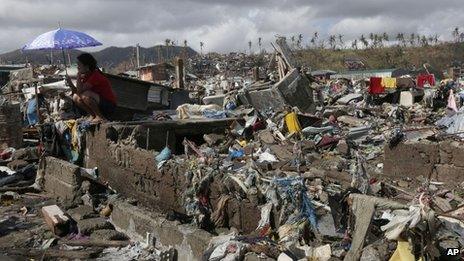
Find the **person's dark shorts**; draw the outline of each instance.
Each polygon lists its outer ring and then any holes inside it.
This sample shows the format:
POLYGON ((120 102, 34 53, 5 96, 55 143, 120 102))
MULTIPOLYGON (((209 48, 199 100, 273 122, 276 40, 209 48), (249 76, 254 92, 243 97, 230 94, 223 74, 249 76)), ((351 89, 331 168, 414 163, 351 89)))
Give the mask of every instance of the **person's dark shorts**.
POLYGON ((109 101, 105 99, 100 96, 99 108, 105 118, 110 119, 116 107, 116 105, 109 101))

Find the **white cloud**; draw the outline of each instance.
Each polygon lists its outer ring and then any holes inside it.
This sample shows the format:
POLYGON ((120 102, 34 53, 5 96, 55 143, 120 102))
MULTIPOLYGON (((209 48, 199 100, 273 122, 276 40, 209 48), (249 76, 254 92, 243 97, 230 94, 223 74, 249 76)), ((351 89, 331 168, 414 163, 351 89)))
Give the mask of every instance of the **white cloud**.
POLYGON ((412 0, 408 1, 400 0, 257 0, 179 0, 175 1, 155 0, 83 0, 76 1, 60 0, 2 0, 0 7, 0 52, 16 49, 40 34, 56 28, 61 21, 63 27, 86 32, 103 42, 105 46, 126 46, 140 43, 145 46, 163 43, 166 38, 177 40, 180 44, 186 39, 194 49, 199 50, 199 42, 203 40, 207 51, 242 51, 248 49, 248 41, 252 41, 255 51, 258 37, 262 37, 264 46, 269 46, 275 35, 291 35, 304 34, 306 44, 310 36, 317 30, 321 35, 336 34, 343 34, 346 41, 371 32, 396 34, 397 32, 431 34, 439 34, 442 39, 450 39, 452 27, 464 25, 464 7, 460 0, 412 0))

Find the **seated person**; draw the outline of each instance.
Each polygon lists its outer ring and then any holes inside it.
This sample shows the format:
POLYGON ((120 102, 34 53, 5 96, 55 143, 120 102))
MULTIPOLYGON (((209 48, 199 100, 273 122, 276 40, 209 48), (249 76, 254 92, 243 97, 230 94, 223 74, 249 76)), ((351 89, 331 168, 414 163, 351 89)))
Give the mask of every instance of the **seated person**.
POLYGON ((83 53, 77 57, 78 63, 77 85, 75 86, 68 75, 66 79, 73 93, 73 101, 78 107, 87 112, 90 117, 92 122, 96 123, 106 121, 109 116, 114 112, 116 105, 116 97, 109 81, 97 67, 97 62, 91 54, 83 53))

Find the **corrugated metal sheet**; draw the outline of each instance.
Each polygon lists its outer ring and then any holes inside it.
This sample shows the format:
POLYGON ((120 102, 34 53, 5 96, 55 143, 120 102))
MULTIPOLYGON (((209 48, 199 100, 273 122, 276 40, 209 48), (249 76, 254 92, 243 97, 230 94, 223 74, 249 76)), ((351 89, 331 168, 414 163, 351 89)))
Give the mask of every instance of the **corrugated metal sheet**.
POLYGON ((148 102, 157 103, 162 103, 161 95, 162 89, 161 87, 157 86, 151 86, 148 92, 148 102))
POLYGON ((117 106, 119 107, 137 110, 145 111, 148 106, 148 91, 150 87, 151 83, 124 77, 114 75, 106 74, 108 78, 117 97, 117 106))

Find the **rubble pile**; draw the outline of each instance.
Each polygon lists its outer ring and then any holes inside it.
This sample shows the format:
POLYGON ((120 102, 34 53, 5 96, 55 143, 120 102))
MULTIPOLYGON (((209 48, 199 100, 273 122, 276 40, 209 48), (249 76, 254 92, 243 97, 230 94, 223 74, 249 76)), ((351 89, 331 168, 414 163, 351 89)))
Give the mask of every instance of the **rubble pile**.
MULTIPOLYGON (((174 194, 165 196, 162 182, 144 183, 143 177, 138 178, 137 185, 145 189, 134 193, 148 194, 154 189, 159 199, 174 197, 181 207, 162 214, 164 221, 207 231, 210 236, 207 247, 201 250, 204 256, 194 256, 198 260, 435 260, 447 258, 453 249, 464 250, 464 184, 462 180, 463 108, 458 96, 461 87, 458 82, 444 82, 435 90, 435 78, 429 75, 381 78, 374 77, 353 81, 349 79, 324 80, 316 79, 301 69, 284 39, 276 40, 276 53, 273 57, 272 77, 224 89, 219 85, 211 84, 210 91, 221 89, 222 97, 211 97, 212 92, 206 93, 205 104, 183 104, 174 111, 152 112, 151 123, 193 122, 200 123, 225 120, 231 123, 224 133, 211 132, 173 142, 170 137, 179 137, 167 131, 165 142, 155 137, 163 146, 150 155, 156 163, 156 173, 144 172, 144 175, 181 176, 168 178, 174 194), (399 85, 400 79, 408 79, 418 84, 408 87, 399 85), (426 94, 434 89, 436 94, 430 100, 426 94)), ((60 195, 61 202, 34 208, 35 213, 41 212, 48 230, 56 236, 40 240, 42 248, 65 252, 64 256, 88 246, 88 255, 105 261, 117 258, 175 260, 188 240, 184 239, 170 247, 156 242, 158 235, 147 234, 143 240, 136 240, 113 225, 115 203, 122 198, 99 174, 107 168, 85 168, 83 163, 89 156, 86 136, 102 127, 71 116, 62 111, 40 125, 41 145, 33 144, 28 148, 6 148, 1 150, 0 184, 2 204, 17 201, 10 191, 25 193, 45 191, 60 195)), ((105 134, 109 152, 120 164, 114 172, 131 174, 131 155, 119 152, 118 147, 125 146, 137 151, 151 152, 149 129, 130 127, 108 128, 105 134)), ((242 62, 243 56, 228 56, 229 61, 223 70, 235 75, 255 66, 254 61, 242 62)), ((201 57, 194 65, 200 67, 219 62, 216 56, 201 57)), ((222 80, 214 71, 203 70, 211 83, 222 80)), ((141 229, 134 220, 140 214, 132 213, 127 223, 136 231, 141 229)), ((177 231, 171 231, 173 238, 183 233, 177 231)), ((149 169, 143 161, 140 168, 149 169)))

